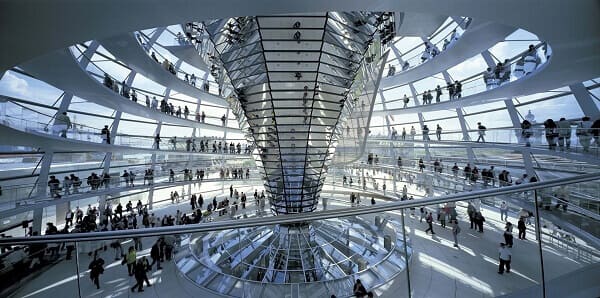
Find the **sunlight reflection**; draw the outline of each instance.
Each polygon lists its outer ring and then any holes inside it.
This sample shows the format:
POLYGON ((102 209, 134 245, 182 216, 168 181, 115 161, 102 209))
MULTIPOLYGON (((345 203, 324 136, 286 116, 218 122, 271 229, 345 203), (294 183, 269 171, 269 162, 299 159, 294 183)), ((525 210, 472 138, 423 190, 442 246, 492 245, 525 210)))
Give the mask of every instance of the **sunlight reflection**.
POLYGON ((492 296, 493 292, 490 285, 475 277, 473 277, 460 270, 456 268, 452 265, 441 261, 424 253, 420 253, 418 256, 420 262, 430 266, 435 270, 449 277, 449 278, 457 280, 477 290, 485 295, 492 296))

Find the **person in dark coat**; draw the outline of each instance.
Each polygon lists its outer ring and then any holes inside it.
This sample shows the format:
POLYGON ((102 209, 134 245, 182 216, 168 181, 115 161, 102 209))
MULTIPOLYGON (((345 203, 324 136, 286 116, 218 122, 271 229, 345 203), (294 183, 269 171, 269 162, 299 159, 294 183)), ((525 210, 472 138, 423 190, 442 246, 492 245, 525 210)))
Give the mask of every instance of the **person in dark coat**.
MULTIPOLYGON (((146 279, 147 281, 146 266, 142 259, 138 259, 135 265, 134 266, 134 276, 136 280, 136 284, 131 288, 131 291, 134 292, 136 287, 138 288, 138 292, 143 292, 143 284, 146 279)), ((152 286, 149 283, 148 286, 152 286)))
POLYGON ((95 259, 89 264, 88 269, 90 269, 90 278, 95 285, 96 285, 97 289, 100 289, 99 284, 99 276, 104 273, 104 269, 103 267, 105 263, 105 262, 102 258, 99 258, 95 259))
POLYGON ((160 237, 152 247, 150 252, 150 256, 152 259, 152 263, 149 265, 151 269, 152 267, 156 262, 157 264, 157 270, 161 270, 162 269, 161 265, 160 254, 161 241, 160 237))

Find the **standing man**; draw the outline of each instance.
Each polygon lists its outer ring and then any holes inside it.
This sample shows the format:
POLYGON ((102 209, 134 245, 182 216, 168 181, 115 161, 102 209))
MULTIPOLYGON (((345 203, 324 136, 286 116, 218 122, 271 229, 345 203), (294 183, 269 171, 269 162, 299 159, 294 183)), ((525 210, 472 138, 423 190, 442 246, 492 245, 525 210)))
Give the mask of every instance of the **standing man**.
POLYGON ((108 125, 105 125, 103 129, 101 131, 101 136, 103 143, 108 144, 110 144, 110 130, 108 129, 108 125))
POLYGON ((501 221, 506 221, 507 219, 508 206, 506 202, 504 201, 503 201, 500 206, 500 213, 501 221))
POLYGON ((500 243, 499 254, 499 265, 498 274, 503 274, 506 269, 506 273, 510 273, 510 266, 512 255, 511 251, 510 250, 506 245, 505 243, 500 243))

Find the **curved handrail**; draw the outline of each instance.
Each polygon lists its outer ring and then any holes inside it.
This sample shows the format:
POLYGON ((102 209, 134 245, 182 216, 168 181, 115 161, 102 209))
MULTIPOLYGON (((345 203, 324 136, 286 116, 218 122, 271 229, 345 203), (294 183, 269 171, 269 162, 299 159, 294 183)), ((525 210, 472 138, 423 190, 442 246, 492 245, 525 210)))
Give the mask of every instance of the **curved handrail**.
MULTIPOLYGON (((530 70, 530 74, 526 74, 524 70, 518 70, 523 68, 515 68, 520 59, 526 55, 529 50, 526 50, 509 59, 509 72, 502 71, 505 75, 500 78, 496 78, 496 82, 494 83, 487 84, 487 89, 480 92, 477 92, 480 88, 486 86, 486 82, 479 81, 484 78, 486 71, 480 72, 458 81, 462 85, 460 97, 456 96, 443 100, 438 101, 434 98, 430 104, 429 105, 434 105, 441 102, 450 101, 461 100, 463 96, 467 96, 481 93, 496 88, 505 84, 517 81, 534 73, 542 68, 551 59, 543 60, 542 58, 541 63, 537 64, 530 70), (466 92, 464 91, 476 90, 472 92, 466 92), (508 77, 505 76, 508 73, 508 77)), ((396 110, 400 110, 408 108, 411 108, 428 105, 423 102, 418 105, 415 104, 414 98, 411 93, 411 96, 407 96, 413 103, 406 106, 408 107, 387 109, 383 112, 390 113, 396 110)), ((534 46, 537 55, 540 56, 538 51, 548 44, 545 42, 541 42, 534 46)), ((402 103, 403 101, 403 97, 398 97, 398 98, 384 101, 388 104, 397 102, 402 103)), ((445 86, 440 86, 449 96, 448 87, 450 83, 454 86, 455 82, 448 82, 449 84, 445 86)), ((424 91, 415 95, 418 98, 422 98, 428 91, 424 91)), ((387 90, 391 90, 407 85, 403 84, 386 89, 387 90)), ((435 91, 436 87, 434 85, 430 90, 435 98, 435 91)), ((504 100, 504 98, 500 98, 499 100, 504 100)), ((540 55, 545 58, 545 55, 540 55)), ((506 64, 502 67, 505 68, 506 64)))
MULTIPOLYGON (((175 70, 176 72, 175 76, 179 79, 183 81, 191 86, 196 88, 204 92, 212 94, 217 96, 221 96, 218 91, 215 93, 213 88, 213 92, 210 92, 210 89, 207 90, 203 85, 201 90, 196 85, 194 81, 193 85, 191 80, 186 81, 185 79, 186 75, 190 80, 192 74, 185 72, 179 68, 175 70)), ((163 59, 171 63, 171 62, 158 51, 154 50, 153 53, 163 59)), ((144 38, 148 41, 150 39, 147 35, 140 31, 139 31, 134 34, 140 34, 140 36, 144 38)), ((207 79, 207 83, 211 82, 218 83, 215 81, 208 81, 207 79)), ((147 51, 144 52, 148 53, 154 46, 147 51)), ((139 45, 140 41, 141 40, 136 39, 139 45)), ((156 59, 159 60, 157 63, 161 64, 160 59, 156 59)), ((143 46, 141 43, 140 45, 142 48, 143 46)), ((166 48, 165 51, 169 51, 166 48)), ((165 71, 169 71, 166 68, 165 71)), ((198 77, 195 78, 199 79, 198 77)))
MULTIPOLYGON (((227 144, 234 142, 240 143, 245 153, 247 148, 251 149, 245 138, 226 138, 216 136, 202 137, 185 136, 163 136, 161 141, 163 148, 168 147, 168 151, 178 151, 192 152, 191 148, 196 147, 199 153, 201 145, 195 143, 201 141, 211 141, 210 147, 213 141, 220 142, 224 142, 227 144), (186 147, 186 140, 193 140, 190 150, 188 151, 186 147), (174 137, 176 141, 174 145, 172 142, 174 137)), ((40 133, 56 135, 58 134, 53 130, 54 124, 19 118, 6 114, 0 116, 0 120, 1 124, 6 125, 12 128, 22 130, 26 132, 33 131, 40 133)), ((73 127, 66 132, 66 136, 71 136, 72 139, 97 143, 105 143, 101 137, 103 130, 80 123, 71 122, 73 127)), ((117 145, 144 148, 144 149, 155 148, 155 136, 134 135, 119 133, 110 137, 114 139, 113 145, 117 145)), ((15 104, 45 117, 50 118, 50 122, 56 117, 26 107, 16 103, 15 104)), ((207 148, 205 152, 210 154, 211 148, 207 148)), ((10 97, 0 96, 7 99, 12 102, 10 97)))
MULTIPOLYGON (((204 115, 209 120, 215 120, 216 123, 209 123, 206 121, 201 121, 198 114, 202 113, 202 109, 195 115, 195 107, 198 103, 191 102, 178 98, 170 97, 168 103, 173 101, 183 103, 183 110, 181 105, 176 106, 181 109, 181 115, 177 117, 175 111, 171 114, 167 113, 164 111, 160 111, 160 102, 165 96, 158 94, 137 87, 127 86, 128 89, 136 92, 137 102, 140 105, 152 110, 161 112, 169 116, 188 120, 195 123, 200 123, 204 125, 213 126, 220 128, 224 126, 219 124, 221 121, 220 117, 216 116, 212 116, 204 115), (184 112, 186 103, 191 105, 192 107, 189 114, 190 118, 184 117, 184 112), (155 98, 159 103, 154 107, 152 102, 155 98), (149 101, 147 104, 145 96, 148 97, 149 101), (161 99, 156 99, 157 95, 161 99)), ((102 81, 105 75, 109 77, 118 90, 122 90, 124 83, 118 80, 93 61, 77 47, 73 46, 69 48, 74 57, 77 57, 76 52, 84 59, 89 60, 88 68, 93 67, 90 69, 83 69, 90 77, 94 79, 101 85, 110 90, 102 81), (95 69, 101 73, 96 73, 93 69, 95 69)), ((201 103, 200 107, 212 107, 226 109, 226 106, 218 106, 201 103)), ((125 100, 133 101, 131 97, 123 96, 122 92, 113 90, 117 95, 121 96, 125 100)), ((234 128, 228 128, 229 129, 236 129, 234 128)))
POLYGON ((453 194, 416 201, 404 201, 375 205, 359 208, 348 208, 325 211, 292 214, 262 218, 243 219, 229 222, 214 222, 172 227, 161 227, 150 229, 115 231, 58 235, 49 235, 29 237, 0 238, 0 245, 14 245, 68 241, 108 240, 114 238, 160 236, 171 234, 176 234, 214 231, 266 225, 302 223, 308 221, 386 212, 400 209, 476 199, 489 196, 503 195, 536 190, 544 188, 591 181, 600 179, 600 173, 592 173, 572 177, 548 180, 542 182, 530 183, 496 189, 479 190, 466 193, 453 194))

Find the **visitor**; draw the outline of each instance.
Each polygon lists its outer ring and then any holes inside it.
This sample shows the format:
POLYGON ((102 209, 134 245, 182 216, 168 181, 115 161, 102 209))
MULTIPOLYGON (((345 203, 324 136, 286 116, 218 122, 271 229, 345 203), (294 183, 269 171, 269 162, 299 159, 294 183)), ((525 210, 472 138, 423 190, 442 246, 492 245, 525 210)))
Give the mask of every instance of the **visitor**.
POLYGON ((358 298, 364 297, 367 293, 366 289, 365 288, 360 280, 361 279, 357 279, 353 287, 353 291, 354 295, 358 298))
POLYGON ((505 243, 500 243, 499 254, 499 265, 498 274, 503 274, 506 269, 506 273, 510 273, 511 266, 510 266, 512 254, 510 250, 506 245, 505 243))
POLYGON ((458 220, 455 219, 452 223, 452 233, 454 241, 454 247, 459 248, 458 243, 458 235, 461 231, 460 226, 459 228, 458 220))
POLYGON ((436 132, 436 136, 438 141, 441 141, 442 128, 441 127, 438 123, 437 125, 436 132))
POLYGON ((433 225, 432 227, 433 221, 433 217, 431 212, 428 212, 426 218, 426 222, 428 225, 428 227, 425 231, 426 234, 428 234, 430 230, 431 232, 432 235, 436 233, 433 230, 433 225))
POLYGON ((53 126, 53 130, 55 135, 60 135, 60 137, 65 138, 67 137, 67 133, 68 129, 72 128, 72 124, 69 117, 68 117, 66 112, 63 112, 60 114, 55 115, 54 125, 53 126))
POLYGON ((428 129, 427 125, 423 125, 422 131, 423 141, 429 141, 430 139, 428 133, 429 135, 429 127, 428 129))
POLYGON ((571 125, 570 121, 568 121, 563 117, 562 116, 557 123, 558 135, 558 144, 560 148, 560 151, 564 151, 566 146, 566 150, 568 151, 570 150, 571 140, 571 125))
POLYGON ((436 103, 439 103, 440 101, 440 100, 442 93, 442 89, 439 84, 438 86, 437 84, 436 90, 435 88, 436 94, 436 103))
POLYGON ((521 124, 521 136, 527 147, 531 147, 530 138, 533 134, 532 127, 531 123, 527 120, 524 120, 521 124))
POLYGON ((475 212, 474 217, 474 221, 478 230, 479 233, 483 233, 483 224, 485 221, 485 219, 481 213, 482 212, 475 212))
POLYGON ((478 128, 478 137, 477 142, 481 142, 480 141, 485 143, 485 141, 486 127, 481 124, 481 122, 478 122, 477 125, 478 125, 477 130, 478 128))
POLYGON ((136 251, 134 247, 130 246, 128 250, 128 252, 125 256, 123 260, 123 264, 127 264, 127 267, 129 276, 133 276, 134 274, 134 267, 136 263, 136 251))
POLYGON ((500 206, 500 215, 501 221, 505 221, 507 220, 508 206, 506 202, 504 201, 503 200, 500 206))
POLYGON ((576 135, 577 135, 580 143, 583 147, 583 152, 589 152, 589 148, 591 144, 592 136, 592 124, 589 117, 585 116, 584 116, 579 123, 577 127, 576 135))
POLYGON ((549 150, 556 150, 556 139, 558 136, 557 126, 555 122, 551 119, 548 119, 543 123, 545 131, 545 136, 548 144, 549 150))
POLYGON ((537 49, 533 45, 529 45, 529 47, 525 55, 524 56, 524 74, 527 75, 533 72, 537 67, 537 66, 541 61, 541 60, 537 53, 537 49))
POLYGON ((518 229, 518 238, 522 240, 525 240, 526 238, 526 227, 525 222, 523 217, 520 217, 518 221, 517 227, 518 229))
POLYGON ((154 139, 154 143, 155 149, 160 150, 160 142, 161 140, 160 135, 161 134, 157 133, 154 139))
POLYGON ((102 143, 109 144, 110 144, 110 131, 108 127, 108 125, 105 125, 101 132, 102 143))
POLYGON ((510 248, 512 248, 513 244, 513 238, 512 231, 513 227, 512 223, 508 222, 507 222, 505 226, 505 229, 504 234, 503 234, 506 245, 510 248))
POLYGON ((88 267, 90 271, 90 278, 92 282, 96 285, 97 289, 100 289, 99 282, 99 276, 104 273, 104 268, 103 268, 105 261, 101 258, 94 258, 90 263, 88 267))

